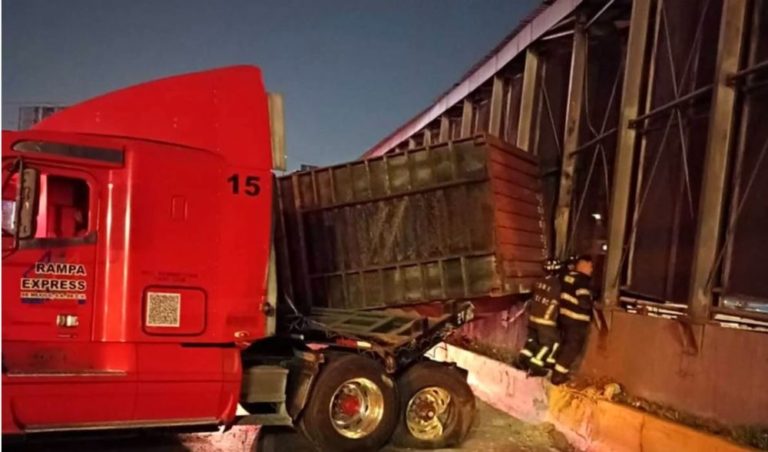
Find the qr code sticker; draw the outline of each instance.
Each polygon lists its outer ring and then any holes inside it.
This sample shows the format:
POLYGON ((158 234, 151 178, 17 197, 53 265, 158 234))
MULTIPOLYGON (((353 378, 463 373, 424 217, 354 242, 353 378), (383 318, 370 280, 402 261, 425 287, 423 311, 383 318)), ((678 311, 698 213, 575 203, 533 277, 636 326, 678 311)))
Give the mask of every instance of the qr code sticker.
POLYGON ((147 292, 146 326, 151 327, 180 327, 180 310, 181 294, 175 293, 169 293, 147 292))

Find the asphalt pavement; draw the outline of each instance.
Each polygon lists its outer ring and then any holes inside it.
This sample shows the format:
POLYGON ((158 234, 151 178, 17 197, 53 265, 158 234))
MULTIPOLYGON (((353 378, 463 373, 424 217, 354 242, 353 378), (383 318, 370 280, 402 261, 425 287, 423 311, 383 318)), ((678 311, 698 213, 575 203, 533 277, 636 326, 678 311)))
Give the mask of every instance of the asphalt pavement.
MULTIPOLYGON (((226 434, 215 433, 182 435, 160 434, 150 432, 106 438, 72 438, 66 441, 59 441, 48 443, 3 444, 3 450, 38 452, 73 452, 78 451, 121 452, 137 451, 153 452, 272 452, 268 450, 258 451, 254 444, 256 429, 252 428, 236 427, 226 434)), ((460 447, 440 450, 444 452, 467 451, 498 452, 562 452, 571 450, 564 436, 550 424, 532 425, 510 416, 478 400, 478 409, 474 424, 467 438, 460 447)), ((301 439, 286 432, 271 449, 283 451, 298 452, 305 450, 301 439)), ((382 452, 397 452, 414 451, 414 449, 402 449, 388 446, 382 452)))

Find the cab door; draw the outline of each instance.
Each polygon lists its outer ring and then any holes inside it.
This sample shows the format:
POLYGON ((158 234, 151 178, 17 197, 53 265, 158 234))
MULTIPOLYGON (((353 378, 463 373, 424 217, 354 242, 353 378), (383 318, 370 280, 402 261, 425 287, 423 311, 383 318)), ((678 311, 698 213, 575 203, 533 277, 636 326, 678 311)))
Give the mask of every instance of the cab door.
MULTIPOLYGON (((95 269, 96 233, 92 226, 97 207, 93 194, 95 187, 94 179, 86 172, 52 165, 26 162, 26 168, 37 170, 37 213, 31 236, 18 239, 14 251, 4 250, 3 272, 5 280, 10 286, 3 295, 12 298, 3 304, 3 340, 45 342, 64 344, 89 341, 93 307, 92 298, 95 269)), ((12 183, 19 178, 17 173, 11 176, 12 182, 4 187, 4 211, 11 212, 16 209, 12 195, 17 189, 12 183)), ((9 224, 4 231, 12 233, 13 225, 9 224)), ((46 368, 54 365, 50 360, 46 360, 46 368)))
POLYGON ((2 314, 4 417, 9 415, 26 430, 45 429, 54 426, 80 426, 109 419, 129 419, 130 413, 124 407, 110 402, 132 402, 132 391, 120 385, 127 374, 120 369, 104 365, 102 348, 91 342, 96 257, 99 187, 93 172, 86 169, 44 160, 9 160, 3 164, 3 285, 2 314), (32 221, 23 222, 24 211, 20 205, 29 190, 34 190, 36 207, 32 221), (15 228, 29 228, 22 235, 15 228))

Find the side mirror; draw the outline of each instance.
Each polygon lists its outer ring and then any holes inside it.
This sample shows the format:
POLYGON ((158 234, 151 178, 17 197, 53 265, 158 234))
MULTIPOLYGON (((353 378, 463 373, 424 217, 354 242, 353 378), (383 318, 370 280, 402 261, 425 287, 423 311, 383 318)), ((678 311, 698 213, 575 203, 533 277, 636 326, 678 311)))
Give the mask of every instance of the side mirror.
POLYGON ((285 138, 284 105, 282 95, 277 93, 269 93, 268 98, 271 142, 272 152, 273 169, 282 171, 286 171, 285 138))
POLYGON ((32 168, 25 168, 21 170, 21 181, 18 198, 18 212, 16 234, 17 239, 26 239, 34 236, 36 229, 36 222, 38 206, 39 176, 39 170, 32 168))

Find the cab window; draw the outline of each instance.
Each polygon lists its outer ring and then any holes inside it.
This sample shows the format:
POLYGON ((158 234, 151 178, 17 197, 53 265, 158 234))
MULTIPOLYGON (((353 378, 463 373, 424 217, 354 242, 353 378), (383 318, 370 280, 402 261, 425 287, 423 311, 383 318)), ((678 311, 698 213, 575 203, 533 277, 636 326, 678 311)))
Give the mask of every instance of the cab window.
POLYGON ((69 238, 85 236, 89 229, 89 219, 90 215, 89 206, 90 194, 87 182, 82 179, 51 174, 41 174, 39 196, 39 203, 35 238, 69 238))
MULTIPOLYGON (((52 238, 58 239, 83 237, 89 232, 90 220, 90 191, 88 183, 82 178, 61 175, 42 170, 39 174, 37 194, 37 215, 29 238, 41 239, 52 238)), ((16 232, 18 217, 17 208, 20 186, 20 175, 18 171, 11 170, 3 174, 2 203, 2 224, 3 236, 13 236, 16 232)))

